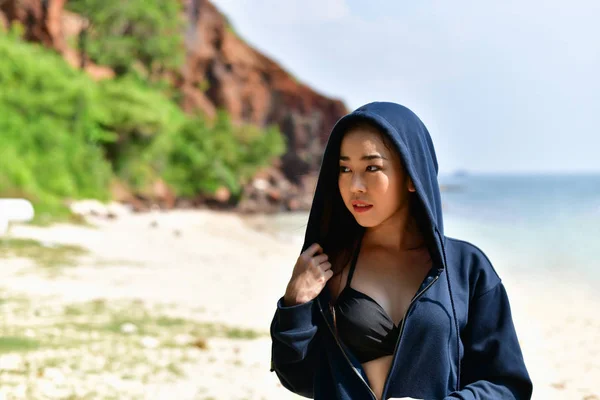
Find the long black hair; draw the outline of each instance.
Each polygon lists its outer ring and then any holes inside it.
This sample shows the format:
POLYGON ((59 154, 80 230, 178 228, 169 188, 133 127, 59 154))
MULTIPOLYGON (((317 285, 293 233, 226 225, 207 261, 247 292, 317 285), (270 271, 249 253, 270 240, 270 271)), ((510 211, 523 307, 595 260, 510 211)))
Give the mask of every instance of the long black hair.
MULTIPOLYGON (((366 229, 359 224, 344 203, 339 189, 338 180, 340 171, 339 160, 342 140, 346 133, 354 129, 363 128, 377 132, 390 152, 394 152, 399 159, 402 167, 406 171, 402 158, 397 150, 383 131, 373 123, 367 120, 360 120, 346 126, 338 141, 329 144, 333 153, 330 157, 325 157, 321 166, 320 179, 324 180, 323 184, 324 190, 321 206, 322 211, 318 235, 318 241, 321 245, 325 253, 329 255, 334 276, 338 275, 349 262, 359 246, 366 229)), ((410 223, 415 222, 422 235, 430 254, 434 254, 435 239, 431 233, 431 225, 422 202, 416 192, 409 192, 409 214, 411 218, 410 223)))

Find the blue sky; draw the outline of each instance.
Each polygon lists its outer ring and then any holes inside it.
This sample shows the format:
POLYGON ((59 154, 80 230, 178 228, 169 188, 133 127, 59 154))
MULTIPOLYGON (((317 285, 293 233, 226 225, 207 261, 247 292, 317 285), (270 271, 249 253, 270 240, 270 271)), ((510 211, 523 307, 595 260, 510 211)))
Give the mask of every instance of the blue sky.
POLYGON ((442 175, 461 169, 477 173, 543 173, 600 172, 600 25, 596 22, 600 11, 600 0, 532 0, 528 1, 506 0, 501 2, 429 0, 410 1, 372 0, 212 0, 229 17, 235 28, 249 43, 277 61, 300 80, 320 92, 343 100, 351 110, 373 100, 395 101, 409 107, 421 117, 432 135, 442 175))

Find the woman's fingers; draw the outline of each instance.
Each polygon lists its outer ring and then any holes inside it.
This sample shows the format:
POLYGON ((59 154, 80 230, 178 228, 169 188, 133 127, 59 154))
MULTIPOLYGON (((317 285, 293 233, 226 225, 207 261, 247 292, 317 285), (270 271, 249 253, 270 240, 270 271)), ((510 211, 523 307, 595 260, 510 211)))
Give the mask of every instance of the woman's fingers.
POLYGON ((328 258, 327 254, 321 254, 312 258, 313 261, 315 266, 318 266, 328 260, 328 258))
POLYGON ((331 268, 331 264, 328 262, 324 263, 322 263, 319 267, 320 271, 319 272, 319 276, 318 280, 321 282, 325 282, 329 280, 333 275, 333 271, 331 268))
POLYGON ((319 244, 318 243, 314 243, 306 249, 301 255, 302 258, 308 259, 312 258, 317 252, 322 252, 323 250, 319 244))
POLYGON ((332 267, 331 263, 327 262, 323 262, 325 263, 321 263, 319 266, 324 272, 330 270, 332 267))

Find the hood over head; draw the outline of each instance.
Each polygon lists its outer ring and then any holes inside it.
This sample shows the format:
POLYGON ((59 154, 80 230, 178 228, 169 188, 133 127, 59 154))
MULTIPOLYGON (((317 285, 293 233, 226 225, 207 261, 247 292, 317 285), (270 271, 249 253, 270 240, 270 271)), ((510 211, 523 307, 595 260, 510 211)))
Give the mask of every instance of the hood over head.
POLYGON ((373 102, 359 108, 339 120, 333 128, 325 148, 306 231, 302 251, 306 250, 312 243, 320 243, 326 253, 332 250, 346 250, 358 244, 358 238, 364 231, 347 209, 339 193, 338 182, 340 148, 343 135, 357 123, 366 122, 378 128, 392 143, 415 187, 416 210, 418 223, 427 243, 434 263, 441 268, 445 266, 443 246, 443 219, 439 185, 437 180, 438 164, 433 144, 428 130, 416 114, 404 106, 389 102, 373 102))

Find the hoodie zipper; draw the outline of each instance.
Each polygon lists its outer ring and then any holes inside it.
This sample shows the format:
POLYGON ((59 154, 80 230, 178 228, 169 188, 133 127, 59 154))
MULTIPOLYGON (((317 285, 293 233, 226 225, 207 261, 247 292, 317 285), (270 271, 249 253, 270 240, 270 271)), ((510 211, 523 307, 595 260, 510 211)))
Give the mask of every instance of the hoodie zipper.
POLYGON ((329 323, 327 319, 321 306, 320 300, 318 300, 319 309, 322 315, 325 322, 332 334, 340 350, 344 356, 349 365, 355 373, 361 380, 372 395, 373 400, 378 400, 374 392, 362 376, 356 369, 352 364, 350 360, 340 344, 337 334, 333 329, 329 323))
POLYGON ((415 301, 419 299, 439 278, 440 274, 439 272, 430 283, 420 292, 412 299, 405 313, 401 323, 400 330, 396 344, 394 349, 392 363, 384 384, 384 387, 382 393, 382 399, 384 399, 388 389, 390 377, 393 376, 395 365, 397 351, 403 334, 405 323, 407 316, 411 308, 415 301))
MULTIPOLYGON (((406 317, 414 303, 417 300, 439 279, 440 274, 438 273, 434 278, 423 290, 413 297, 409 306, 403 317, 400 328, 400 332, 393 353, 394 357, 384 384, 384 388, 382 392, 382 400, 386 398, 384 396, 387 392, 390 377, 392 376, 395 365, 395 358, 401 339, 404 329, 406 317)), ((340 344, 337 334, 328 322, 321 305, 320 299, 317 299, 320 311, 326 324, 331 332, 339 348, 349 365, 358 377, 359 377, 371 394, 373 399, 377 400, 375 393, 353 365, 340 344)), ((334 308, 331 312, 335 313, 334 308)))

